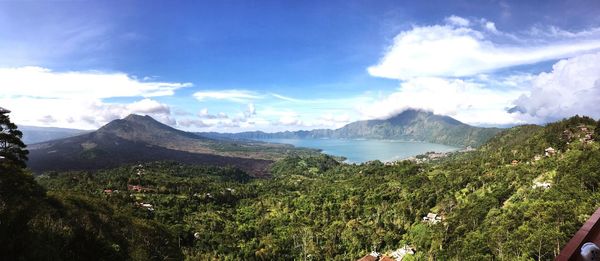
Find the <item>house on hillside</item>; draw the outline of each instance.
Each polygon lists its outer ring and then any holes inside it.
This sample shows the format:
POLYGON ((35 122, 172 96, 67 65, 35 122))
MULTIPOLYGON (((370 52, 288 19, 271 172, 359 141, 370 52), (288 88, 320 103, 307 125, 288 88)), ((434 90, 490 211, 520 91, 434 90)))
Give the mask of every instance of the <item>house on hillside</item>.
POLYGON ((460 152, 467 152, 473 151, 477 150, 471 147, 472 146, 467 146, 466 148, 461 150, 460 152))
POLYGON ((374 251, 369 254, 357 260, 358 261, 396 261, 399 259, 395 259, 391 257, 385 255, 381 255, 381 254, 375 251, 374 251))
POLYGON ((374 251, 369 254, 357 260, 358 261, 378 261, 380 256, 380 254, 378 252, 374 251))
POLYGON ((552 185, 548 182, 543 182, 535 181, 532 187, 532 188, 536 189, 534 188, 538 188, 549 189, 551 186, 552 185))
POLYGON ((436 224, 440 222, 442 219, 442 217, 437 215, 438 214, 432 213, 428 213, 427 215, 423 217, 422 221, 426 223, 432 224, 436 224))
POLYGON ((151 192, 155 191, 155 189, 147 187, 144 187, 140 185, 127 185, 127 187, 129 191, 144 192, 151 192))
POLYGON ((127 185, 127 189, 130 191, 142 192, 143 188, 141 185, 127 185))
POLYGON ((103 193, 107 195, 111 195, 113 192, 113 190, 111 189, 105 189, 104 188, 103 193))
POLYGON ((139 207, 145 208, 149 211, 153 212, 156 209, 154 209, 152 204, 146 203, 140 202, 142 203, 135 202, 135 205, 139 207))
POLYGON ((556 150, 554 148, 550 147, 549 147, 544 150, 545 152, 545 156, 548 157, 552 156, 556 154, 556 150))
POLYGON ((579 126, 578 124, 578 128, 581 130, 579 131, 586 132, 586 134, 589 130, 584 124, 580 124, 579 126))
POLYGON ((414 255, 415 253, 414 249, 407 245, 404 245, 403 247, 396 250, 391 253, 391 255, 396 261, 400 261, 403 260, 406 255, 414 255))
POLYGON ((512 160, 511 165, 515 166, 518 165, 519 161, 515 159, 516 160, 512 160))
POLYGON ((580 139, 581 142, 585 144, 589 144, 593 142, 593 138, 591 133, 586 133, 588 134, 585 134, 583 138, 580 139))

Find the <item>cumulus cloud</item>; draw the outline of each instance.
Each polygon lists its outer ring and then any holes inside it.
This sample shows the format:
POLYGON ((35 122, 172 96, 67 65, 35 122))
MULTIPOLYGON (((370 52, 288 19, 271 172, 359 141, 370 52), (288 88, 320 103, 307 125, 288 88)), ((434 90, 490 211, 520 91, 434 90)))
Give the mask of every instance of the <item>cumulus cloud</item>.
POLYGON ((468 27, 470 25, 470 21, 468 19, 454 15, 450 16, 445 19, 446 23, 456 26, 464 27, 468 27))
POLYGON ((202 91, 194 93, 193 95, 197 100, 202 101, 210 99, 225 100, 234 102, 245 103, 252 100, 258 99, 261 97, 253 92, 244 90, 237 90, 232 90, 210 91, 202 91))
POLYGON ((128 97, 141 96, 148 97, 173 95, 175 90, 193 85, 189 83, 149 82, 138 80, 126 74, 122 73, 86 72, 71 71, 67 72, 55 72, 49 69, 40 67, 19 67, 17 68, 0 68, 0 88, 3 90, 1 96, 5 97, 10 96, 14 97, 21 96, 51 98, 75 98, 79 99, 86 98, 94 98, 96 99, 114 97, 128 97))
POLYGON ((297 116, 290 115, 288 116, 284 116, 279 119, 275 124, 277 125, 292 126, 301 126, 303 125, 303 121, 298 118, 297 116))
POLYGON ((530 93, 521 96, 514 101, 514 106, 508 110, 520 119, 528 122, 543 123, 556 120, 577 114, 590 116, 596 118, 600 118, 600 110, 598 106, 600 103, 600 53, 587 54, 568 59, 562 60, 554 64, 551 72, 542 73, 534 77, 531 83, 530 93))
POLYGON ((170 115, 168 106, 151 99, 144 99, 130 103, 108 103, 104 102, 99 99, 54 99, 31 97, 19 97, 17 98, 0 98, 0 104, 12 109, 11 117, 19 124, 41 126, 54 126, 85 129, 93 129, 101 126, 115 119, 122 118, 132 113, 147 114, 164 123, 171 125, 175 123, 174 119, 170 115), (51 118, 46 117, 51 112, 51 118))
POLYGON ((209 119, 227 119, 228 117, 228 115, 226 113, 220 112, 216 114, 210 114, 208 110, 208 108, 202 108, 198 114, 198 115, 200 118, 209 119))
POLYGON ((518 65, 531 64, 544 61, 568 57, 583 52, 600 49, 600 29, 593 29, 572 33, 552 27, 533 33, 529 33, 517 36, 502 33, 498 30, 493 22, 482 20, 484 23, 471 23, 468 19, 452 16, 446 19, 446 24, 429 26, 415 26, 411 30, 402 32, 394 38, 393 44, 389 47, 378 63, 366 69, 372 76, 403 80, 407 80, 414 77, 457 77, 470 76, 499 69, 518 65), (558 36, 568 34, 568 38, 558 36))
POLYGON ((173 124, 174 120, 170 116, 170 107, 149 97, 173 95, 175 91, 193 85, 189 83, 147 81, 141 80, 123 73, 111 73, 95 71, 79 71, 57 72, 43 67, 19 67, 17 68, 0 68, 0 104, 13 109, 12 117, 17 123, 29 125, 54 126, 89 129, 96 128, 114 119, 123 117, 131 113, 148 114, 167 124, 173 124), (114 97, 145 97, 134 102, 108 103, 103 100, 114 97))
POLYGON ((485 29, 486 29, 491 32, 494 33, 499 33, 499 31, 497 30, 494 22, 486 21, 484 21, 484 25, 485 29))
POLYGON ((200 128, 204 128, 214 126, 214 124, 211 124, 198 119, 182 119, 184 120, 179 120, 177 121, 177 125, 180 126, 187 128, 192 127, 200 128))
POLYGON ((457 79, 449 79, 433 77, 419 77, 403 82, 398 90, 383 98, 368 104, 359 106, 358 109, 365 119, 380 118, 378 119, 388 118, 409 108, 416 108, 428 110, 438 114, 453 116, 461 121, 472 124, 508 124, 516 122, 514 118, 505 108, 515 99, 526 92, 523 90, 514 88, 510 89, 490 89, 481 83, 457 79))
POLYGON ((168 105, 160 103, 154 100, 146 98, 146 99, 141 100, 127 105, 126 108, 132 112, 135 113, 140 113, 161 114, 170 114, 170 108, 168 105))

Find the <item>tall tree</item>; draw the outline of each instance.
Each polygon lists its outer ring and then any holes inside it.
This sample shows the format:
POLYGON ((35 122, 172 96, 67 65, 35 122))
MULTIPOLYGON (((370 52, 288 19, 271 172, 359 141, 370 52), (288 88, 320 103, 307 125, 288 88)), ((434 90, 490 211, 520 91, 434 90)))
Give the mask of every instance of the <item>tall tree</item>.
POLYGON ((17 129, 17 125, 11 122, 8 115, 10 111, 1 107, 0 108, 0 162, 9 164, 24 168, 26 167, 27 155, 29 152, 25 149, 26 145, 21 140, 23 133, 17 129))

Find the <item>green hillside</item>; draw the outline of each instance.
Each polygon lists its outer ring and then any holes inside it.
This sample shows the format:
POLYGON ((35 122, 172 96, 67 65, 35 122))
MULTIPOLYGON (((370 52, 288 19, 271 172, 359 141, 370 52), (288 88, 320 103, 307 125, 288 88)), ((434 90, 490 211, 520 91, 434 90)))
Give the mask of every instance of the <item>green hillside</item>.
MULTIPOLYGON (((340 163, 326 155, 311 157, 295 156, 276 161, 271 168, 272 178, 259 180, 233 168, 196 166, 165 162, 125 166, 105 171, 85 172, 46 173, 36 179, 47 190, 52 202, 74 202, 68 198, 85 199, 86 203, 54 203, 49 208, 65 205, 71 216, 101 215, 97 218, 83 219, 92 222, 79 232, 91 239, 85 243, 112 255, 115 243, 127 250, 115 259, 126 259, 136 253, 132 248, 136 239, 126 232, 114 230, 125 224, 157 224, 154 228, 172 235, 185 260, 283 260, 298 259, 323 260, 354 260, 374 250, 387 254, 408 244, 416 253, 406 259, 469 260, 551 260, 600 204, 600 145, 596 140, 597 122, 587 117, 574 117, 545 126, 520 126, 503 131, 476 151, 461 153, 419 164, 408 161, 386 164, 376 161, 358 165, 340 163), (104 225, 102 217, 119 216, 114 226, 104 225), (429 212, 441 217, 437 222, 423 222, 429 212), (90 235, 90 228, 101 227, 105 233, 90 235), (128 185, 141 185, 142 191, 128 191, 128 185), (546 156, 545 151, 549 146, 556 150, 546 156), (107 195, 105 188, 114 191, 107 195), (142 206, 149 203, 152 209, 142 206)), ((72 234, 67 234, 52 247, 69 244, 72 234)), ((45 242, 40 239, 38 251, 50 251, 45 242)), ((42 238, 46 232, 32 232, 31 238, 42 238)), ((46 226, 55 226, 57 219, 47 219, 46 226)), ((35 203, 27 213, 40 213, 35 203)), ((18 244, 29 242, 28 238, 14 241, 18 244)), ((11 193, 22 197, 25 192, 11 193)), ((11 206, 20 206, 14 200, 11 206)))
POLYGON ((115 198, 110 199, 68 191, 47 191, 36 183, 31 175, 2 163, 0 170, 0 250, 3 260, 180 260, 182 256, 174 235, 166 226, 150 219, 135 217, 134 212, 123 203, 123 199, 115 198))

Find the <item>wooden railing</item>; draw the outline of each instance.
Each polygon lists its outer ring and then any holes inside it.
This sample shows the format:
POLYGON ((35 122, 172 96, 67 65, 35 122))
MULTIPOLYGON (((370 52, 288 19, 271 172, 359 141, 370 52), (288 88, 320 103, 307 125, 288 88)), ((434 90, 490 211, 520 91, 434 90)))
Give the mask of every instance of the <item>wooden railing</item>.
POLYGON ((600 246, 600 207, 595 212, 578 231, 571 239, 563 248, 560 253, 556 258, 555 261, 576 261, 585 260, 581 255, 581 247, 587 242, 591 242, 596 244, 600 246))

